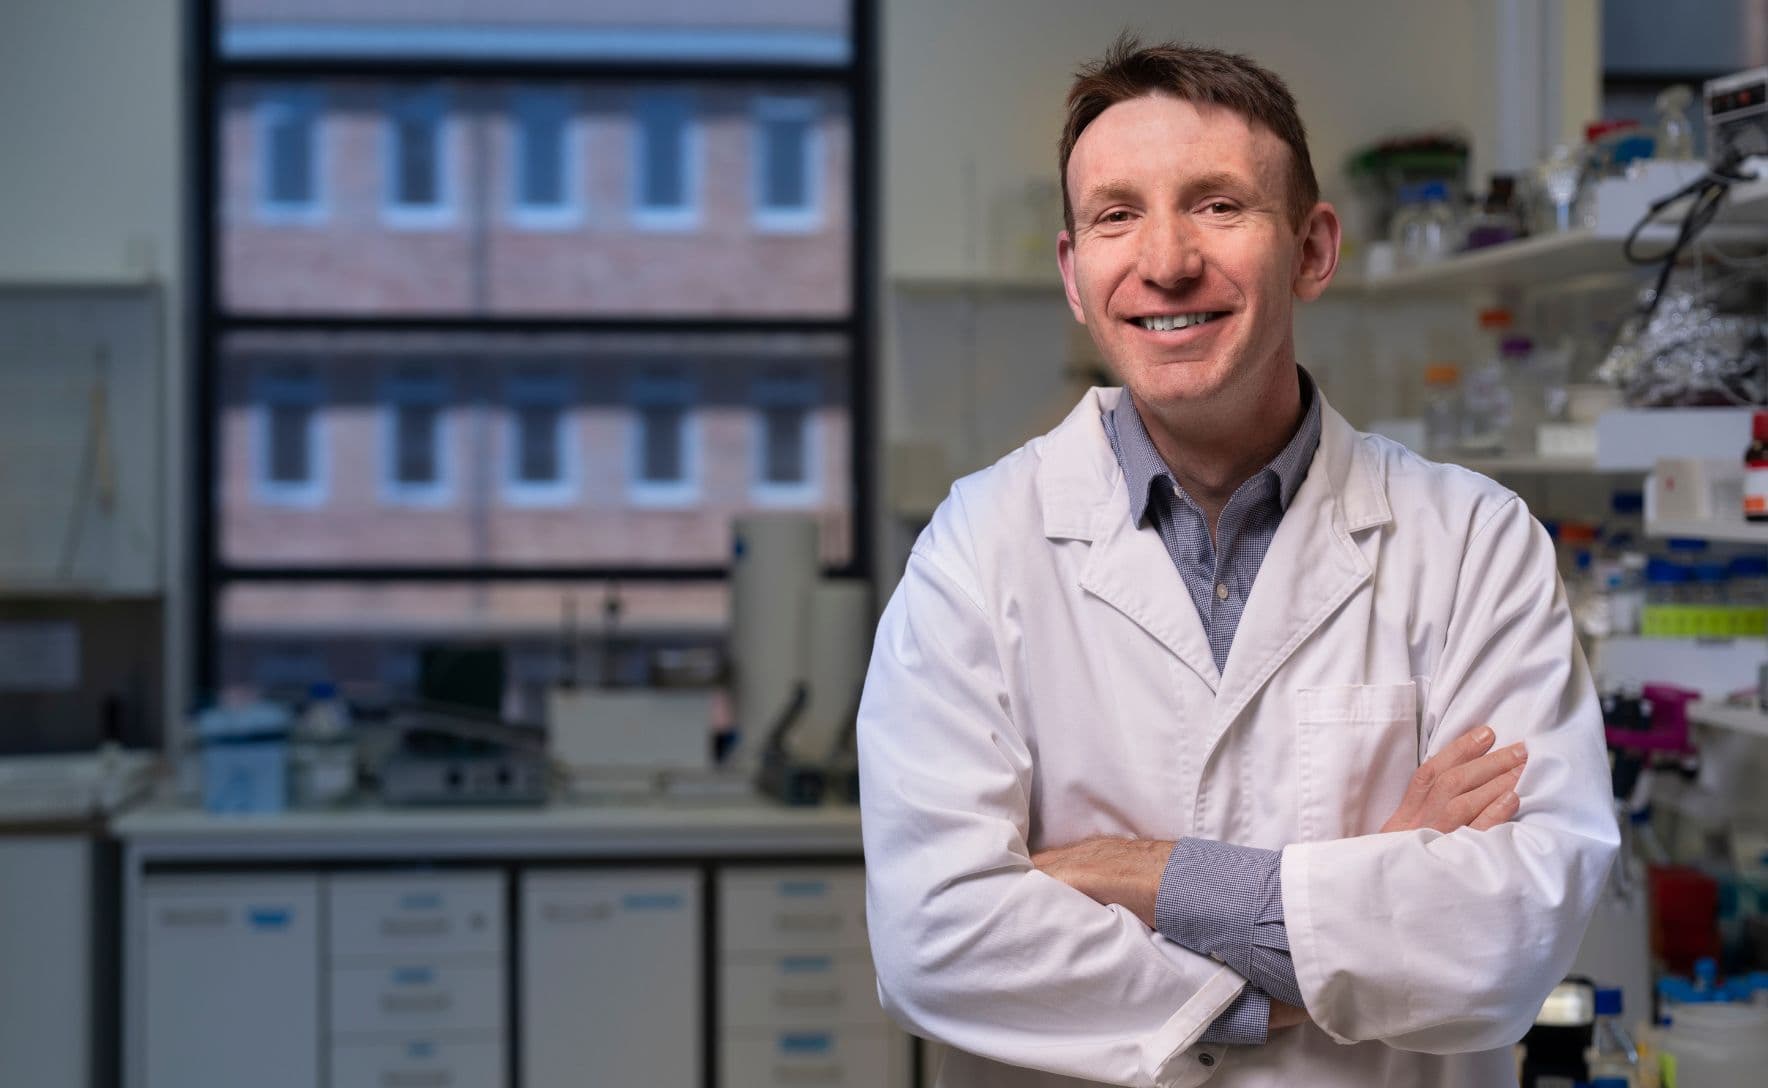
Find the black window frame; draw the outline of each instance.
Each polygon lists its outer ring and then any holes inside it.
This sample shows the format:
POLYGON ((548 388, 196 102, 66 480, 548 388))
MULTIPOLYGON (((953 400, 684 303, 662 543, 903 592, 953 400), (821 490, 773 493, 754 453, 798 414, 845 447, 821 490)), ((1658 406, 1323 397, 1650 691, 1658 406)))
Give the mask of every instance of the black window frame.
POLYGON ((221 56, 221 0, 190 0, 190 189, 193 379, 190 386, 192 490, 189 523, 191 535, 192 691, 200 695, 218 690, 221 660, 220 601, 229 585, 308 583, 556 582, 684 583, 727 580, 730 566, 534 565, 239 564, 222 559, 219 515, 221 344, 228 334, 253 331, 575 332, 838 333, 849 350, 851 545, 848 562, 825 570, 831 576, 871 578, 876 477, 872 447, 876 418, 872 394, 877 314, 878 13, 876 0, 847 0, 850 51, 845 62, 754 62, 429 60, 398 56, 300 59, 230 58, 221 56), (736 317, 526 316, 275 314, 225 311, 221 297, 222 234, 218 201, 222 169, 219 110, 225 85, 236 80, 280 81, 294 85, 340 78, 371 78, 418 88, 438 80, 501 80, 537 84, 794 81, 838 86, 849 104, 850 175, 849 306, 845 317, 736 317))

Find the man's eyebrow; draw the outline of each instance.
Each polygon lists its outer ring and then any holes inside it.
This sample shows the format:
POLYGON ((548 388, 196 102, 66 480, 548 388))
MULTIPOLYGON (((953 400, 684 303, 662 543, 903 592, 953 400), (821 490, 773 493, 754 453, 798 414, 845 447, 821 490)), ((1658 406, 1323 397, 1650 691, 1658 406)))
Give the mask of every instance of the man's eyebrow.
POLYGON ((1194 196, 1205 192, 1214 191, 1229 193, 1241 199, 1251 199, 1256 192, 1256 188, 1239 175, 1231 172, 1218 170, 1187 181, 1183 189, 1188 196, 1194 196))
POLYGON ((1100 205, 1135 199, 1137 188, 1127 180, 1112 179, 1098 183, 1086 191, 1080 205, 1085 210, 1100 205))

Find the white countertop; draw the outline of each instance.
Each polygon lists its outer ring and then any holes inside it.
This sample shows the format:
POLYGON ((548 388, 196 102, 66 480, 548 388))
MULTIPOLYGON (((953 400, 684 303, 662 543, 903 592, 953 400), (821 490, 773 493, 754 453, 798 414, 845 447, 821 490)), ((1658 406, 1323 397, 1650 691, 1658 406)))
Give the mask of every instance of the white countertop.
POLYGON ((111 832, 145 860, 249 860, 287 858, 451 858, 467 856, 572 857, 678 857, 809 854, 860 856, 859 808, 842 804, 792 808, 758 796, 701 800, 571 802, 529 807, 393 808, 373 805, 255 815, 213 814, 197 809, 156 803, 126 812, 112 821, 111 832))

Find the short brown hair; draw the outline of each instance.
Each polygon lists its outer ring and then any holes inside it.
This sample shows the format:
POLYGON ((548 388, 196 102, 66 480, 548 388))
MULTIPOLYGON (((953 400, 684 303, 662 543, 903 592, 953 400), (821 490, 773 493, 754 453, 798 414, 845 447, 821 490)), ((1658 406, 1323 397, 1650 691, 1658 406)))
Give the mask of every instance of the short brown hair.
POLYGON ((1081 68, 1067 96, 1067 112, 1059 144, 1059 170, 1065 226, 1073 231, 1073 210, 1067 187, 1066 171, 1075 144, 1087 126, 1113 104, 1153 94, 1164 94, 1195 103, 1207 103, 1225 107, 1275 133, 1291 150, 1289 197, 1292 226, 1299 226, 1320 195, 1307 145, 1305 129, 1290 91, 1281 78, 1242 55, 1175 42, 1146 46, 1126 31, 1100 59, 1081 68))

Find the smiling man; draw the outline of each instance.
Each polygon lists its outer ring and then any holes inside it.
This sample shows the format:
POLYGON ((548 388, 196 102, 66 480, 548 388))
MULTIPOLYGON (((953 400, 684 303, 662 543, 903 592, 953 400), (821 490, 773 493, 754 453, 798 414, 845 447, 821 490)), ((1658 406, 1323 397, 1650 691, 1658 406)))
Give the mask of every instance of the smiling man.
POLYGON ((1319 195, 1295 103, 1281 79, 1247 60, 1215 50, 1122 41, 1076 79, 1060 144, 1066 222, 1056 244, 1069 304, 1124 385, 1091 391, 1060 427, 955 486, 916 545, 879 630, 859 721, 869 925, 882 1002, 909 1029, 939 1045, 946 1088, 1074 1085, 1486 1086, 1514 1082, 1511 1048, 1569 964, 1617 844, 1597 706, 1546 536, 1517 497, 1485 479, 1351 429, 1297 362, 1292 310, 1324 292, 1338 262, 1339 219, 1319 195))

